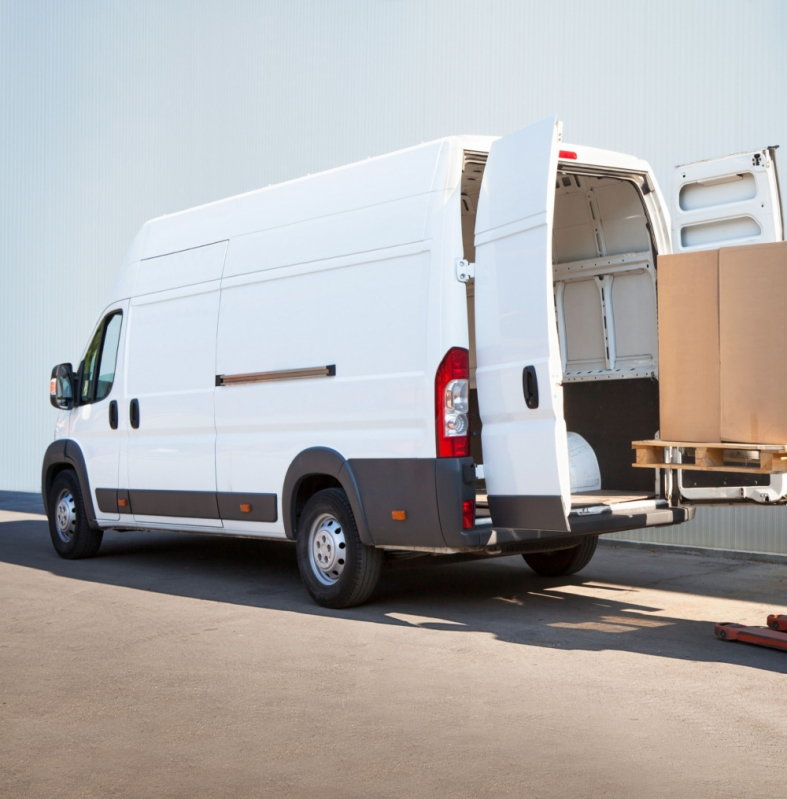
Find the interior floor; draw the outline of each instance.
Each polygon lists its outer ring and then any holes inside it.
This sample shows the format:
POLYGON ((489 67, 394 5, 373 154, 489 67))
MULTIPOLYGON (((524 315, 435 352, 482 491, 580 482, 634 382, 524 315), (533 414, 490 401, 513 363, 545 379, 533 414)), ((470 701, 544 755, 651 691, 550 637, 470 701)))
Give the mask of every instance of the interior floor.
MULTIPOLYGON (((581 494, 571 494, 571 505, 572 509, 591 507, 600 505, 611 506, 626 503, 647 501, 656 498, 656 491, 648 491, 634 492, 607 490, 586 491, 581 494)), ((478 491, 476 495, 476 518, 485 518, 489 516, 488 496, 484 491, 478 491)))
POLYGON ((581 494, 571 494, 571 501, 572 508, 577 508, 594 506, 599 505, 616 505, 616 504, 651 500, 656 496, 655 491, 632 492, 604 490, 588 491, 581 494))

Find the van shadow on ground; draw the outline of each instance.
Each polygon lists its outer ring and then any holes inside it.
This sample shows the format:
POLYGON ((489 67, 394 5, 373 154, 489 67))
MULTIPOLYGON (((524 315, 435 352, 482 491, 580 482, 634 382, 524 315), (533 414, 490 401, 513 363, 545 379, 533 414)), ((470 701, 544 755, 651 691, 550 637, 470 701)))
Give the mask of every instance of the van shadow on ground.
POLYGON ((83 561, 63 561, 53 550, 45 521, 7 521, 0 523, 0 562, 43 570, 62 577, 198 599, 321 616, 338 616, 376 624, 413 625, 455 636, 474 631, 493 635, 501 641, 531 646, 594 651, 617 650, 668 658, 729 663, 787 674, 787 656, 782 652, 718 641, 713 634, 712 619, 690 620, 653 614, 664 609, 636 601, 641 588, 700 595, 708 594, 765 603, 784 595, 784 567, 601 547, 592 562, 581 574, 568 578, 541 578, 529 571, 519 556, 441 566, 423 566, 386 572, 368 605, 344 611, 328 611, 313 604, 301 584, 292 544, 194 535, 107 532, 98 557, 83 561), (772 574, 783 578, 780 586, 765 578, 772 574), (767 595, 746 596, 767 589, 767 595), (754 570, 753 581, 745 574, 754 570))

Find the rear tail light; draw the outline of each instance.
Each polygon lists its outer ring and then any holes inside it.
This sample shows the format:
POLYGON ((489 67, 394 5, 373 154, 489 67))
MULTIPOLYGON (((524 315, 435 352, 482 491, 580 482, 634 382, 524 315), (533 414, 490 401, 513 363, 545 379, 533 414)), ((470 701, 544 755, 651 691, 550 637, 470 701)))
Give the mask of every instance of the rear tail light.
POLYGON ((469 422, 467 414, 469 410, 469 354, 467 349, 455 347, 448 351, 438 368, 435 383, 436 417, 436 440, 438 457, 464 457, 469 455, 469 422))
POLYGON ((577 160, 577 153, 573 151, 564 150, 560 150, 558 156, 559 160, 577 160))
POLYGON ((467 500, 462 503, 463 521, 463 529, 473 529, 475 522, 475 502, 472 500, 467 500))

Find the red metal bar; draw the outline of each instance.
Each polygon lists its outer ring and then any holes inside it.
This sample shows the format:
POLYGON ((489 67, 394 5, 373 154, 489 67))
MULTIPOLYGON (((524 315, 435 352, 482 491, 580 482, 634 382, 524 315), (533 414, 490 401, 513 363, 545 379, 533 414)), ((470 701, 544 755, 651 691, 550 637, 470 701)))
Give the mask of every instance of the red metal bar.
MULTIPOLYGON (((723 641, 738 641, 787 651, 787 633, 767 627, 749 627, 732 623, 715 624, 714 634, 723 641)), ((787 617, 780 617, 786 620, 787 617)))
POLYGON ((782 615, 772 614, 768 616, 767 621, 768 627, 776 631, 787 632, 787 615, 782 615))

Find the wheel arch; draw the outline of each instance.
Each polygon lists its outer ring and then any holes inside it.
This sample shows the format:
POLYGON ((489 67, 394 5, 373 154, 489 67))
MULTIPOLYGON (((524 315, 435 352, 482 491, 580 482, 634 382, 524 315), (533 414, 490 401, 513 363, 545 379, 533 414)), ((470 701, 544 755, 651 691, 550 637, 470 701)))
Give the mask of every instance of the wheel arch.
POLYGON ((50 444, 45 453, 42 468, 42 499, 46 515, 49 516, 49 495, 56 476, 65 469, 73 469, 77 476, 82 492, 88 523, 92 529, 100 529, 97 523, 89 481, 84 457, 80 447, 75 441, 68 439, 58 439, 50 444))
POLYGON ((297 537, 299 520, 303 509, 309 498, 319 491, 326 488, 337 487, 343 489, 347 495, 352 508, 361 541, 368 546, 374 544, 368 527, 358 486, 350 464, 339 452, 327 447, 313 447, 300 452, 293 460, 286 473, 282 494, 282 514, 287 538, 294 541, 297 537))

